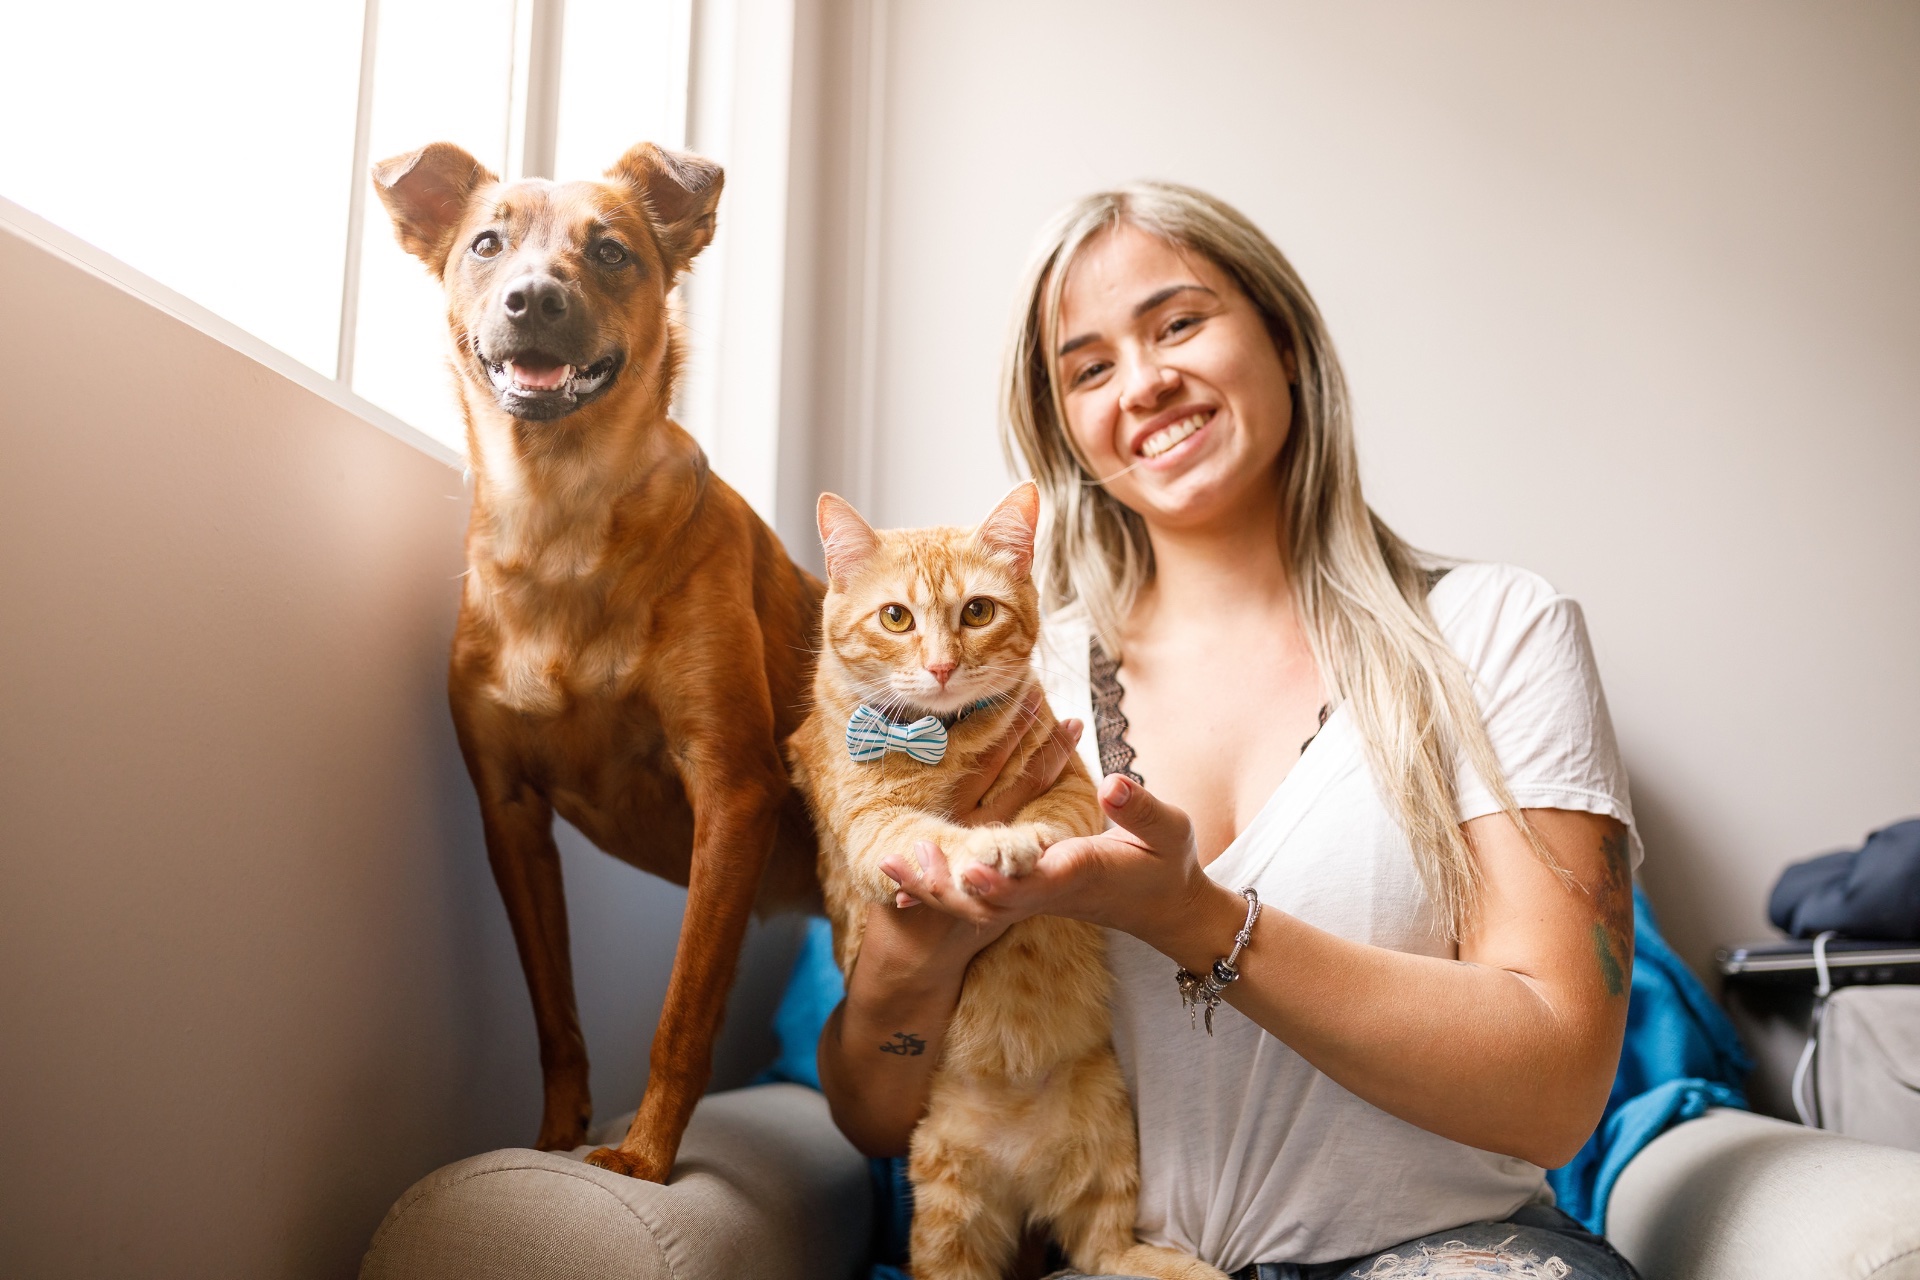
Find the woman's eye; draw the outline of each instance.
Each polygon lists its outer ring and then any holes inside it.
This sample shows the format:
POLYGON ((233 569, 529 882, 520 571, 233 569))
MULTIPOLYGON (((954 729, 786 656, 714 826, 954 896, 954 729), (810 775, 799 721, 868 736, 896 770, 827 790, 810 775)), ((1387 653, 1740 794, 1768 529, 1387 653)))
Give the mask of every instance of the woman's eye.
POLYGON ((1109 366, 1103 362, 1093 362, 1084 366, 1076 372, 1071 380, 1070 385, 1076 387, 1085 384, 1101 373, 1105 372, 1109 366))
POLYGON ((613 266, 622 264, 628 259, 628 253, 624 246, 612 241, 603 241, 595 248, 595 256, 603 264, 613 266))
POLYGON ((482 258, 492 258, 501 251, 503 244, 500 236, 495 231, 482 232, 472 243, 471 252, 476 256, 482 258))
POLYGON ((897 604, 889 604, 879 609, 879 618, 883 627, 889 631, 898 633, 910 630, 913 625, 913 617, 907 609, 897 604))
POLYGON ((968 601, 963 608, 962 619, 964 625, 975 627, 983 626, 992 620, 995 614, 995 605, 992 600, 985 598, 975 598, 968 601))
POLYGON ((1199 323, 1199 317, 1179 317, 1170 322, 1165 330, 1168 337, 1175 336, 1190 329, 1199 323))

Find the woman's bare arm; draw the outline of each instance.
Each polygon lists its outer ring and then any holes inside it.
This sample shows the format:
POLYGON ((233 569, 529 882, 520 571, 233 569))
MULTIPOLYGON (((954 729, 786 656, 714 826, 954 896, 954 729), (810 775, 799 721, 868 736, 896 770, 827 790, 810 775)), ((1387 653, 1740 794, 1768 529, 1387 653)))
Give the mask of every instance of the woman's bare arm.
MULTIPOLYGON (((1631 885, 1624 828, 1610 818, 1557 810, 1529 810, 1526 816, 1574 883, 1566 883, 1541 862, 1503 814, 1465 824, 1484 876, 1486 897, 1453 962, 1343 940, 1275 909, 1263 912, 1227 1001, 1345 1088, 1393 1115, 1453 1140, 1551 1167, 1569 1160, 1591 1133, 1608 1095, 1624 1030, 1631 959, 1631 885)), ((1016 881, 971 867, 965 887, 922 878, 907 865, 905 887, 960 919, 995 924, 1043 911, 1078 916, 1129 931, 1168 955, 1168 1000, 1174 999, 1174 965, 1201 972, 1228 949, 1246 914, 1242 897, 1207 878, 1193 855, 1191 827, 1182 813, 1111 777, 1100 789, 1108 813, 1124 831, 1055 845, 1035 874, 1016 881)))
MULTIPOLYGON (((1526 818, 1577 883, 1569 887, 1541 862, 1504 814, 1475 819, 1465 827, 1483 868, 1486 892, 1477 920, 1460 942, 1458 962, 1413 955, 1343 940, 1280 912, 1263 913, 1228 999, 1235 1007, 1348 1090, 1401 1119, 1456 1141, 1554 1168, 1570 1159, 1593 1132, 1611 1087, 1625 1026, 1632 943, 1632 904, 1624 828, 1611 818, 1558 810, 1529 810, 1526 818)), ((1222 887, 1209 910, 1167 934, 1161 948, 1196 973, 1225 951, 1244 918, 1244 900, 1222 887)))

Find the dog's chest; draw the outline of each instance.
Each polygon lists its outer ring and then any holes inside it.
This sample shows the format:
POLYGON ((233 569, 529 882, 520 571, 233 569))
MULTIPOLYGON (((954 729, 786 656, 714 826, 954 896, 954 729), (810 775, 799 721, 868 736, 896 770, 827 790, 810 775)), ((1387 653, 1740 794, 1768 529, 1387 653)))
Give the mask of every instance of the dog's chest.
POLYGON ((623 699, 633 688, 643 666, 644 636, 651 612, 643 601, 611 608, 617 581, 586 571, 579 562, 551 565, 543 558, 506 574, 490 566, 475 571, 465 608, 487 639, 480 691, 486 699, 510 711, 532 716, 555 716, 581 704, 623 699))
POLYGON ((580 637, 554 628, 516 630, 501 634, 484 690, 486 697, 506 709, 526 715, 553 717, 580 703, 619 698, 631 687, 639 666, 637 647, 626 635, 603 631, 580 637))

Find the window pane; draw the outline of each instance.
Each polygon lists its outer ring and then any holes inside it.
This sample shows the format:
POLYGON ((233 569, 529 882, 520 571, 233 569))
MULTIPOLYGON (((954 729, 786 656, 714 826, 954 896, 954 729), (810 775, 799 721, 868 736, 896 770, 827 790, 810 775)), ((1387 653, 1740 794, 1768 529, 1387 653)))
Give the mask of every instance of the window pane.
POLYGON ((672 147, 683 147, 688 47, 687 0, 565 0, 556 158, 556 178, 597 177, 636 142, 649 141, 672 147))
POLYGON ((6 68, 0 79, 0 192, 326 374, 335 370, 363 18, 361 0, 284 4, 244 0, 63 0, 7 7, 6 68))
MULTIPOLYGON (((438 141, 456 142, 497 175, 504 170, 512 78, 514 0, 381 0, 369 153, 373 162, 438 141)), ((459 450, 465 443, 448 371, 446 310, 440 285, 425 266, 399 249, 384 208, 370 189, 367 199, 353 377, 355 391, 459 450)))

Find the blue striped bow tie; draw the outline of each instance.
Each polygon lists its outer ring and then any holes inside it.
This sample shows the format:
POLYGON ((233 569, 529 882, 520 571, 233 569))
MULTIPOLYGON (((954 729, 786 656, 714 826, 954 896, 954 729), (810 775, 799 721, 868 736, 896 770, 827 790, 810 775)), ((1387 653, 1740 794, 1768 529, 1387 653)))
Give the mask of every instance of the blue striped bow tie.
POLYGON ((943 760, 948 744, 947 726, 937 716, 929 715, 904 725, 895 723, 871 706, 861 705, 852 713, 845 735, 850 756, 856 762, 868 762, 882 758, 889 751, 903 753, 922 764, 937 765, 943 760))

